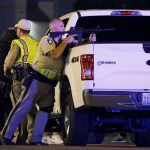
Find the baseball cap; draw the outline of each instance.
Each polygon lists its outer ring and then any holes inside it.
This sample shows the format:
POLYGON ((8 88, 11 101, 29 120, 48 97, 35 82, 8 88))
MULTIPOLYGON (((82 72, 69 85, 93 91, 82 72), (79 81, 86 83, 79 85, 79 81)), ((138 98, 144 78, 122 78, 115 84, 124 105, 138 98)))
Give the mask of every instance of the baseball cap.
POLYGON ((24 30, 31 30, 31 26, 30 21, 25 19, 21 19, 15 26, 16 27, 18 27, 24 30))

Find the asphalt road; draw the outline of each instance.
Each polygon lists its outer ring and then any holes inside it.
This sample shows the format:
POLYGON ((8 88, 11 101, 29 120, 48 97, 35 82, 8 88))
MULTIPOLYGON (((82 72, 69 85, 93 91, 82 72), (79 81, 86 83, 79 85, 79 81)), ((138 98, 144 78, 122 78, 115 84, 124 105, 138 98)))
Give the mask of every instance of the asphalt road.
POLYGON ((145 150, 150 148, 139 148, 138 146, 138 148, 133 145, 89 145, 85 147, 68 146, 60 145, 51 145, 49 146, 0 146, 0 150, 130 150, 128 149, 137 150, 145 150))
POLYGON ((84 147, 70 146, 64 146, 63 144, 59 145, 40 146, 19 146, 21 145, 13 146, 0 146, 0 150, 130 150, 128 149, 137 150, 146 150, 150 148, 136 147, 132 142, 124 143, 112 143, 111 140, 118 134, 108 134, 105 138, 102 144, 94 145, 88 145, 84 147))

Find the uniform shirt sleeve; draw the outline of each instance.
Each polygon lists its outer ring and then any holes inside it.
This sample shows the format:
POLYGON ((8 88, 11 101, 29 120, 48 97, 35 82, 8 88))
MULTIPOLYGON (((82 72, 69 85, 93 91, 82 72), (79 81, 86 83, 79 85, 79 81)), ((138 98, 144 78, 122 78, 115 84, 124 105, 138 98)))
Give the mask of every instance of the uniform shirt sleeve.
POLYGON ((56 46, 53 40, 47 36, 44 36, 41 40, 39 44, 40 47, 44 54, 45 54, 55 49, 56 46))
POLYGON ((19 46, 15 43, 14 42, 11 46, 10 50, 7 56, 6 57, 4 64, 4 71, 9 69, 12 68, 12 67, 17 59, 18 59, 20 54, 20 50, 19 46))

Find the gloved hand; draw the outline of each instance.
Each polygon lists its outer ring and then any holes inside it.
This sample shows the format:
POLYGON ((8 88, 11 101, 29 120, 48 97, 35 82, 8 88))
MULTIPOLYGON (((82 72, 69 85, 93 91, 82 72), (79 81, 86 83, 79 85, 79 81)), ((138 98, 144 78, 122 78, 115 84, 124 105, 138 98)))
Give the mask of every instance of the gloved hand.
POLYGON ((97 38, 96 40, 96 35, 97 34, 93 33, 91 35, 90 33, 89 40, 91 42, 96 42, 97 38))
POLYGON ((12 74, 11 70, 5 70, 4 72, 4 76, 10 78, 12 78, 13 74, 12 74))

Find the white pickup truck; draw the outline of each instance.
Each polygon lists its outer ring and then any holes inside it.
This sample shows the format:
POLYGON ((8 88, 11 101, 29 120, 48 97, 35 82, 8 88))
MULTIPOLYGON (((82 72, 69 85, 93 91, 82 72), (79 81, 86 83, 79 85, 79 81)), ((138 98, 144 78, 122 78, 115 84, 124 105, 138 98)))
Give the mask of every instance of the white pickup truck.
MULTIPOLYGON (((77 45, 70 49, 65 62, 63 77, 60 83, 59 90, 56 87, 56 92, 57 98, 59 98, 62 115, 62 131, 65 145, 73 145, 84 146, 87 144, 97 144, 102 143, 105 133, 120 132, 130 132, 133 136, 133 141, 136 146, 150 146, 150 43, 150 11, 132 10, 86 10, 82 11, 78 11, 70 13, 59 18, 65 22, 65 31, 68 31, 72 27, 82 27, 83 29, 94 28, 98 26, 102 29, 114 29, 97 33, 96 32, 97 40, 95 43, 85 43, 77 45)), ((82 33, 83 38, 87 38, 90 34, 82 33)))

